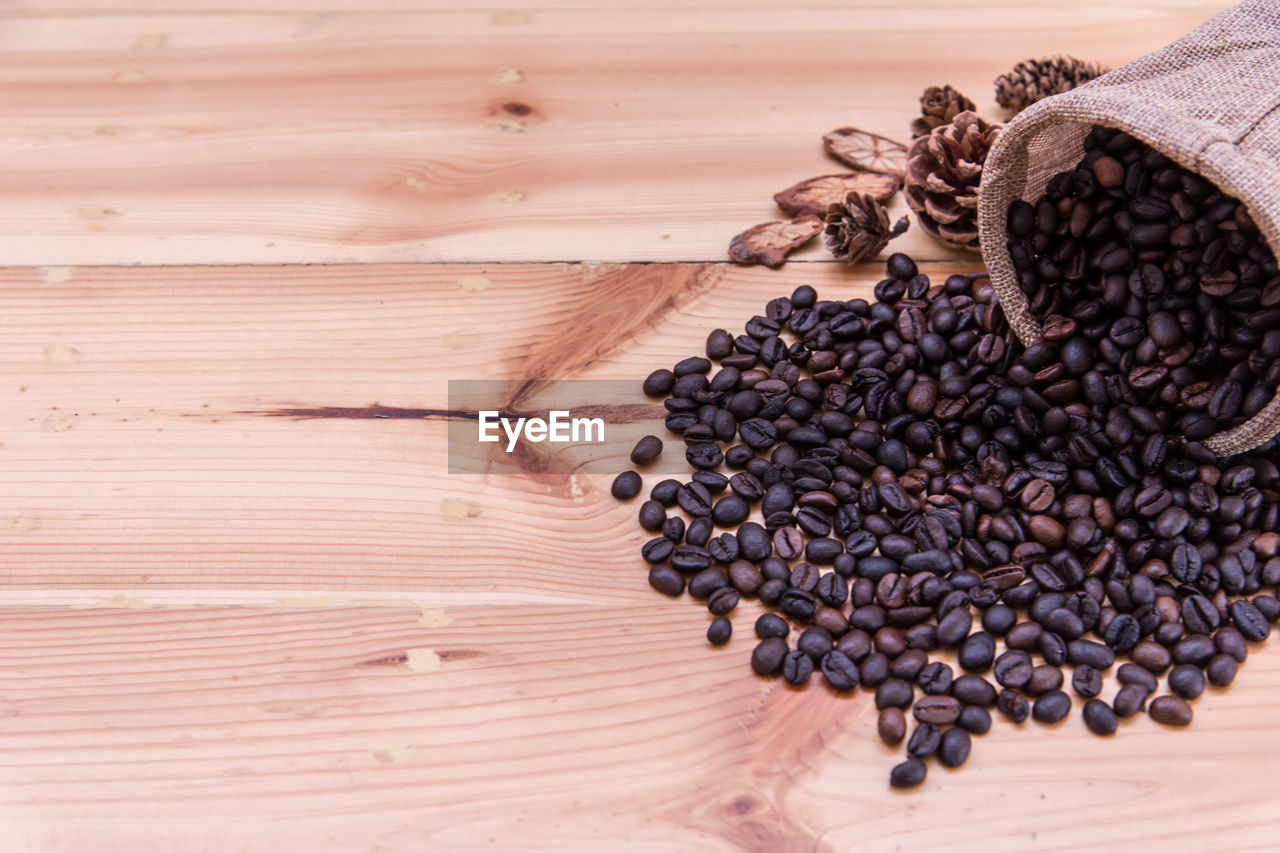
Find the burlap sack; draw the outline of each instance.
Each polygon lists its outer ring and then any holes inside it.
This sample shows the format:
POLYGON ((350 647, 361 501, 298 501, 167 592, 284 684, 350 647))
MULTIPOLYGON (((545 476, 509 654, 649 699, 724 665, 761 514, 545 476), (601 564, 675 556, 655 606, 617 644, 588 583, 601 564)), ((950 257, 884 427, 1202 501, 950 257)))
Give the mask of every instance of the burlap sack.
MULTIPOLYGON (((1175 43, 1102 76, 1075 90, 1038 102, 1012 119, 989 153, 983 170, 978 213, 982 253, 1006 316, 1024 345, 1040 340, 1040 330, 1017 283, 1007 247, 1006 216, 1009 205, 1018 198, 1035 203, 1052 176, 1075 165, 1082 155, 1082 142, 1092 124, 1123 129, 1243 202, 1273 251, 1280 257, 1280 1, 1251 0, 1220 14, 1175 43)), ((1280 432, 1280 397, 1279 393, 1248 422, 1210 437, 1204 444, 1224 457, 1255 448, 1280 432)))

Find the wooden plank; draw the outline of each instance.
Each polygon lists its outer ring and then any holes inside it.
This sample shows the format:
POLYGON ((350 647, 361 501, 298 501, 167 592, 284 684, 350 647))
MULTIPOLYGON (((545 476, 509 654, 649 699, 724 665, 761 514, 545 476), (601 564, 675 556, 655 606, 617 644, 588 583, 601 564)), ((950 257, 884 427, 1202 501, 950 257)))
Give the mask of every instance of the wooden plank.
POLYGON ((557 849, 812 851, 926 849, 1013 851, 1124 847, 1187 850, 1274 847, 1272 792, 1280 782, 1280 747, 1270 735, 1270 713, 1280 682, 1280 657, 1270 648, 1249 659, 1234 687, 1201 698, 1194 726, 1182 732, 1162 729, 1146 717, 1128 721, 1109 742, 1087 735, 1077 716, 1054 728, 998 722, 961 772, 934 769, 923 790, 905 796, 885 786, 886 770, 899 758, 874 738, 875 709, 865 691, 840 700, 818 684, 801 693, 758 680, 747 669, 750 612, 738 613, 739 633, 725 649, 706 649, 698 608, 653 597, 624 606, 458 606, 424 617, 416 608, 77 610, 9 607, 0 612, 0 803, 0 843, 7 850, 315 849, 401 851, 536 848, 557 849))
MULTIPOLYGON (((17 7, 4 36, 9 61, 0 77, 0 150, 9 171, 0 193, 0 258, 22 265, 567 260, 723 260, 731 236, 777 214, 770 196, 795 181, 834 170, 818 143, 822 132, 850 123, 901 138, 924 86, 950 81, 991 110, 990 80, 1020 59, 1065 51, 1117 65, 1174 39, 1228 3, 1084 4, 1067 21, 1052 3, 969 5, 842 4, 836 8, 649 8, 441 11, 356 14, 173 14, 122 11, 155 7, 75 1, 17 7)), ((897 244, 923 258, 952 257, 916 229, 897 244)), ((816 243, 800 257, 824 257, 816 243)))
MULTIPOLYGON (((0 500, 0 567, 9 590, 62 590, 96 599, 119 593, 146 599, 154 589, 314 590, 454 599, 476 595, 476 561, 521 568, 486 581, 490 600, 582 600, 597 594, 564 585, 556 567, 580 562, 585 549, 612 574, 634 565, 643 536, 633 522, 635 509, 608 500, 608 483, 638 436, 661 429, 660 414, 628 425, 577 478, 521 475, 447 477, 446 422, 429 413, 447 406, 447 380, 561 378, 631 381, 607 390, 631 396, 592 403, 645 403, 637 382, 651 370, 702 350, 708 330, 736 319, 738 328, 771 298, 805 281, 833 296, 869 295, 878 266, 801 265, 785 273, 721 266, 639 265, 635 266, 501 265, 0 270, 0 315, 10 318, 0 342, 0 455, 8 481, 0 500), (373 405, 412 410, 407 417, 364 417, 373 405)), ((632 602, 649 592, 633 586, 598 593, 632 602)), ((654 481, 685 464, 674 454, 648 477, 654 481)), ((929 267, 939 276, 957 267, 929 267)))

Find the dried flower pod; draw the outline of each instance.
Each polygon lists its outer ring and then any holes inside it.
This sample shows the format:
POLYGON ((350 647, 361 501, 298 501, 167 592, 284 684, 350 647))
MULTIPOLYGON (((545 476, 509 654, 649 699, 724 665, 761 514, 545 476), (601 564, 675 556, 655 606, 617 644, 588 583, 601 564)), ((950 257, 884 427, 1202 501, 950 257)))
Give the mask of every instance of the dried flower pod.
POLYGON ((917 138, 931 132, 935 127, 949 123, 961 112, 976 111, 977 107, 970 99, 949 85, 940 87, 932 86, 925 89, 920 98, 921 116, 914 120, 911 127, 913 138, 917 138))
POLYGON ((835 257, 853 264, 871 258, 883 250, 890 241, 906 231, 909 225, 908 218, 904 215, 891 228, 887 209, 872 197, 864 193, 849 192, 843 202, 831 205, 826 216, 825 240, 827 247, 835 257))
POLYGON ((917 215, 924 230, 949 246, 973 250, 978 248, 977 202, 983 164, 1003 125, 987 123, 974 112, 968 111, 959 114, 952 123, 937 127, 928 135, 917 138, 909 150, 905 194, 908 204, 917 215))
POLYGON ((805 244, 823 230, 823 220, 815 216, 802 216, 792 220, 767 222, 757 225, 734 237, 729 246, 729 257, 733 262, 744 265, 761 264, 773 268, 780 267, 791 253, 805 244))
POLYGON ((866 192, 881 202, 888 201, 901 187, 901 181, 894 175, 870 171, 821 176, 805 180, 774 195, 774 200, 783 211, 792 216, 810 215, 824 217, 831 204, 840 203, 850 191, 866 192))
POLYGON ((1057 56, 1037 60, 1033 59, 1020 62, 1009 72, 996 78, 994 82, 996 101, 1000 106, 1017 112, 1046 97, 1066 92, 1107 72, 1107 68, 1097 63, 1088 63, 1069 56, 1057 56))
POLYGON ((893 175, 901 180, 905 177, 907 147, 901 143, 879 135, 851 127, 843 127, 829 132, 823 136, 824 149, 837 160, 856 170, 880 172, 893 175))

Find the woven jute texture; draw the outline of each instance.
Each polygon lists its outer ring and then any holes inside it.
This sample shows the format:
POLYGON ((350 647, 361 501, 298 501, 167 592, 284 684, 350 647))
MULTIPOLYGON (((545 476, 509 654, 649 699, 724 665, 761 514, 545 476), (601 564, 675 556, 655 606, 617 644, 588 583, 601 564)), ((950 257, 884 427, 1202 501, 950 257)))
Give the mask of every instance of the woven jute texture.
MULTIPOLYGON (((1273 251, 1280 257, 1280 0, 1251 0, 1220 14, 1171 45, 1102 76, 1074 90, 1034 104, 1011 120, 989 153, 982 175, 978 213, 981 249, 995 289, 1010 324, 1024 345, 1041 340, 1040 327, 1017 283, 1007 247, 1006 217, 1009 204, 1020 199, 1035 202, 1053 175, 1070 168, 1081 158, 1083 140, 1092 124, 1122 129, 1216 184, 1224 192, 1241 200, 1273 251)), ((1280 433, 1280 396, 1278 392, 1260 413, 1239 426, 1217 433, 1203 443, 1223 457, 1254 448, 1280 433)))

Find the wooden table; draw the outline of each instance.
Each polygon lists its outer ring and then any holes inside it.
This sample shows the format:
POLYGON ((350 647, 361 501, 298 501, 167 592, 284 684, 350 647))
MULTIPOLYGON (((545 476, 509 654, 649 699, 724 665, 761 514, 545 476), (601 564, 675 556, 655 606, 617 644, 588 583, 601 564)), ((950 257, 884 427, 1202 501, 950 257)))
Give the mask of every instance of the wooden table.
MULTIPOLYGON (((780 272, 722 266, 729 236, 773 215, 772 192, 832 168, 818 137, 843 123, 901 137, 923 86, 951 82, 996 115, 989 81, 1020 59, 1064 52, 1117 65, 1175 39, 1226 4, 1165 0, 1084 3, 807 0, 804 4, 556 0, 481 9, 393 0, 266 0, 216 7, 149 0, 18 0, 2 11, 0 242, 0 440, 5 485, 0 503, 0 849, 7 851, 839 850, 942 849, 1275 849, 1280 743, 1272 727, 1280 691, 1280 653, 1256 652, 1231 690, 1206 694, 1189 731, 1169 731, 1137 718, 1109 742, 1087 735, 1077 715, 1055 728, 998 722, 961 773, 934 768, 924 789, 903 796, 885 785, 897 753, 878 744, 868 695, 840 700, 821 686, 795 693, 749 673, 749 607, 728 648, 707 648, 701 608, 655 595, 645 584, 634 508, 610 500, 607 478, 459 477, 446 472, 442 419, 368 416, 371 407, 442 409, 448 379, 633 378, 698 350, 709 328, 738 327, 769 298, 804 282, 842 297, 868 293, 879 265, 847 270, 812 246, 780 272)), ((967 266, 914 229, 899 242, 937 276, 967 266)))

